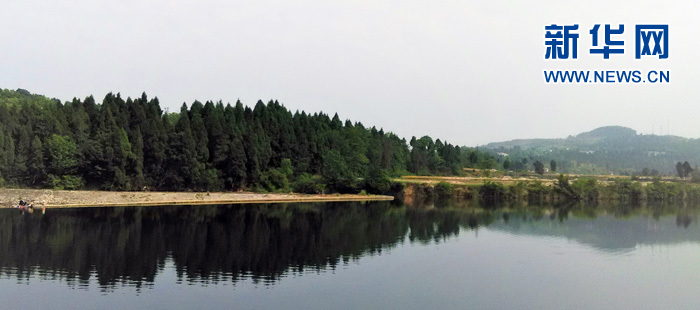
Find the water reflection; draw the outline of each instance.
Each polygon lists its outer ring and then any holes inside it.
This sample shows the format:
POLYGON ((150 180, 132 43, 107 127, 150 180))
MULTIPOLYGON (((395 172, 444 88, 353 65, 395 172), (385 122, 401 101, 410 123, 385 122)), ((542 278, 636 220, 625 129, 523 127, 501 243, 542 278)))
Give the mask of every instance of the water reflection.
POLYGON ((33 278, 62 280, 71 285, 86 285, 94 278, 104 289, 125 286, 149 286, 168 264, 173 264, 178 281, 211 283, 236 282, 244 278, 250 278, 257 283, 270 284, 285 276, 330 270, 364 256, 381 254, 401 243, 425 244, 439 242, 459 235, 461 231, 484 229, 503 231, 511 234, 567 238, 603 251, 625 253, 640 244, 665 244, 699 241, 697 220, 699 207, 695 206, 646 206, 608 205, 590 206, 575 204, 548 206, 527 206, 523 204, 485 207, 470 202, 450 201, 412 201, 411 204, 383 202, 364 203, 291 204, 216 206, 179 206, 136 208, 109 208, 49 210, 44 214, 21 214, 15 210, 0 210, 0 274, 23 282, 33 278))

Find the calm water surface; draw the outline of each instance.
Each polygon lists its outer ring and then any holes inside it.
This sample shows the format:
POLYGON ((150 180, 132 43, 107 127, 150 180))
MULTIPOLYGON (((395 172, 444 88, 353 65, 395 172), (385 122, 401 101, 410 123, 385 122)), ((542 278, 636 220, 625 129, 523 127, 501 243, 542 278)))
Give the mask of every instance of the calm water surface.
POLYGON ((45 213, 21 214, 16 210, 0 210, 0 297, 2 309, 135 308, 162 309, 572 309, 697 309, 700 302, 700 228, 698 224, 699 206, 561 206, 485 208, 449 203, 408 206, 394 202, 367 203, 291 204, 128 208, 97 208, 49 210, 45 213))

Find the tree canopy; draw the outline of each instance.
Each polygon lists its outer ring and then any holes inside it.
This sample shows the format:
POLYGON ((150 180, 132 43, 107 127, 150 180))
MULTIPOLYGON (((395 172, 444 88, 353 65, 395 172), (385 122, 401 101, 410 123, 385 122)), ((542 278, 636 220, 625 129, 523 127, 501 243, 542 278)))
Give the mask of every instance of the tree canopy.
POLYGON ((407 141, 390 132, 347 120, 343 122, 337 114, 292 112, 274 99, 266 103, 259 101, 251 108, 238 101, 234 105, 211 101, 183 104, 178 114, 163 111, 157 98, 148 98, 145 93, 135 98, 124 98, 119 94, 108 93, 100 104, 91 96, 64 102, 27 92, 0 89, 0 181, 13 186, 45 187, 70 189, 89 188, 113 190, 197 190, 202 191, 247 189, 251 190, 288 191, 296 188, 314 192, 357 192, 363 189, 379 192, 387 189, 390 178, 409 173, 443 175, 459 174, 463 166, 487 161, 489 157, 474 149, 465 154, 460 147, 426 136, 407 141))

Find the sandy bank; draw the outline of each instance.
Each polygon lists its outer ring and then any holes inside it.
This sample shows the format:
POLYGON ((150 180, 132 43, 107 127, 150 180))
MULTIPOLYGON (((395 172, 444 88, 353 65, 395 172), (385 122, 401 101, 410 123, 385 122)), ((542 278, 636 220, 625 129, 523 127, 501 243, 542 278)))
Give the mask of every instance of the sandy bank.
POLYGON ((90 191, 37 190, 33 189, 0 189, 0 207, 8 207, 16 205, 19 199, 34 200, 36 205, 40 206, 42 202, 46 202, 46 207, 73 207, 96 206, 134 206, 151 205, 196 204, 225 204, 258 203, 309 202, 347 201, 393 200, 392 196, 360 195, 350 195, 344 194, 326 195, 279 194, 215 192, 125 192, 90 191))

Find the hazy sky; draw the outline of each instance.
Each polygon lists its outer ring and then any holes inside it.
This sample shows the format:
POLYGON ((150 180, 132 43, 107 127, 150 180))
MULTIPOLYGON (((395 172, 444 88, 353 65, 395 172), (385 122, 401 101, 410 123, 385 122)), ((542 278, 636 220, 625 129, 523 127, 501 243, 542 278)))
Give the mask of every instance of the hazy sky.
POLYGON ((163 106, 177 112, 183 102, 218 100, 252 105, 259 99, 276 99, 292 110, 338 112, 341 118, 376 125, 406 137, 428 135, 462 145, 474 145, 517 138, 563 137, 606 125, 624 125, 645 133, 670 123, 671 134, 699 138, 700 89, 700 4, 696 1, 542 1, 536 4, 529 1, 192 1, 97 0, 29 1, 2 1, 0 12, 0 88, 21 88, 64 100, 94 94, 99 101, 110 91, 133 97, 144 91, 150 96, 158 96, 163 106), (542 69, 629 70, 671 70, 671 84, 605 85, 545 85, 542 69), (581 24, 578 61, 544 61, 544 24, 581 24), (634 25, 645 23, 669 24, 669 60, 647 59, 634 61, 634 25), (595 24, 625 24, 625 55, 613 55, 608 62, 587 52, 591 42, 588 30, 595 24))

